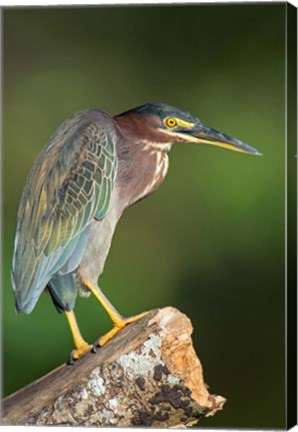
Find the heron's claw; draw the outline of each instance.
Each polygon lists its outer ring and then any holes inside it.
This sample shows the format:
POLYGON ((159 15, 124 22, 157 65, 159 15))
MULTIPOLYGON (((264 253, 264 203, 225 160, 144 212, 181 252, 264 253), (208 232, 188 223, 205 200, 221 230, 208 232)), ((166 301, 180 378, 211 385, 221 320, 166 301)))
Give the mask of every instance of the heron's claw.
POLYGON ((108 332, 104 335, 99 338, 95 341, 94 346, 95 350, 92 350, 92 352, 96 352, 96 347, 101 347, 104 345, 111 339, 122 329, 127 325, 131 323, 139 320, 149 312, 143 312, 141 314, 127 318, 119 318, 118 316, 114 323, 114 327, 108 332))
POLYGON ((74 362, 78 359, 84 354, 89 351, 93 349, 93 345, 88 345, 90 344, 85 343, 77 349, 75 349, 70 353, 69 358, 70 356, 68 363, 66 364, 70 365, 74 365, 74 362))
POLYGON ((95 354, 97 350, 97 349, 99 346, 99 339, 97 339, 93 344, 91 351, 91 352, 95 354))
POLYGON ((73 366, 74 365, 73 350, 69 355, 69 360, 67 361, 67 365, 73 366))

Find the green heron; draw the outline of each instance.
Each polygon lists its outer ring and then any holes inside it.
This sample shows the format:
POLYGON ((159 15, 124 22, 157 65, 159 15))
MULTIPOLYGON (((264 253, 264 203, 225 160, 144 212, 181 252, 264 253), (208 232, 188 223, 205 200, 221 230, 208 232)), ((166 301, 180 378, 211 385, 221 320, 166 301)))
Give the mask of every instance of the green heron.
POLYGON ((83 296, 94 294, 110 317, 114 326, 107 334, 98 339, 97 345, 102 346, 127 324, 139 319, 143 314, 124 319, 109 301, 98 286, 98 278, 102 274, 114 231, 118 221, 125 209, 155 191, 163 181, 167 173, 169 163, 168 154, 173 143, 194 143, 209 144, 245 153, 260 155, 257 150, 232 137, 203 125, 199 119, 174 107, 159 103, 148 103, 113 117, 98 109, 85 110, 72 115, 56 130, 32 167, 21 197, 17 218, 12 269, 12 279, 17 313, 22 310, 28 314, 32 311, 42 292, 47 288, 58 312, 66 314, 76 348, 72 352, 72 358, 76 359, 92 348, 82 337, 73 311, 78 291, 83 296))

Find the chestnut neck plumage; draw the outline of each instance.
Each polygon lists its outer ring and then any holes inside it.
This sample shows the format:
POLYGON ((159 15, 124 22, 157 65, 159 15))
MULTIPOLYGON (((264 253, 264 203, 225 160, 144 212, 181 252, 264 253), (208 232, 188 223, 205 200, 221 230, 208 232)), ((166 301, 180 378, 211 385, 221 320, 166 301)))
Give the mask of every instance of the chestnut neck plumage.
POLYGON ((121 137, 117 145, 118 165, 117 185, 120 191, 125 189, 125 193, 121 194, 126 197, 125 207, 130 205, 146 197, 156 190, 162 183, 167 173, 169 164, 168 152, 171 147, 171 143, 166 142, 165 137, 161 137, 164 141, 157 140, 157 133, 153 130, 144 130, 140 121, 131 115, 125 116, 114 117, 119 129, 121 137))

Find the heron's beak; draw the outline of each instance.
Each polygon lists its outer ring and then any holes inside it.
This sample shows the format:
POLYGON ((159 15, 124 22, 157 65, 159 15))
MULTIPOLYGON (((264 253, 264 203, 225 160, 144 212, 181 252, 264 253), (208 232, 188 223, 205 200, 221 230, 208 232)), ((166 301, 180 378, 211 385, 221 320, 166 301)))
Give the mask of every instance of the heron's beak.
POLYGON ((208 144, 216 146, 221 147, 235 151, 257 155, 263 155, 258 151, 252 147, 239 140, 229 136, 216 130, 203 125, 202 123, 198 122, 193 127, 186 129, 182 132, 189 142, 208 144))

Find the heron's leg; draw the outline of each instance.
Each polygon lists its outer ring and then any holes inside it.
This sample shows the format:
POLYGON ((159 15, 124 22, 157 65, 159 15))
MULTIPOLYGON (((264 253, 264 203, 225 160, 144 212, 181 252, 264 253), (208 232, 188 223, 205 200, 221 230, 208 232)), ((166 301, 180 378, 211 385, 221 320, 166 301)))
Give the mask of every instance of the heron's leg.
POLYGON ((73 337, 75 348, 71 353, 70 356, 70 363, 72 363, 72 360, 76 360, 77 359, 85 353, 85 352, 90 351, 93 346, 88 344, 83 338, 80 331, 73 311, 67 312, 69 311, 65 311, 65 315, 68 321, 69 326, 73 337))
POLYGON ((125 318, 120 314, 103 293, 99 288, 94 286, 88 282, 83 284, 88 288, 101 304, 104 308, 113 322, 114 326, 110 331, 103 336, 98 339, 97 344, 102 347, 105 344, 115 335, 123 328, 128 324, 138 320, 148 313, 146 312, 142 313, 138 315, 127 318, 125 318))

